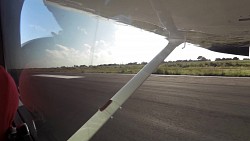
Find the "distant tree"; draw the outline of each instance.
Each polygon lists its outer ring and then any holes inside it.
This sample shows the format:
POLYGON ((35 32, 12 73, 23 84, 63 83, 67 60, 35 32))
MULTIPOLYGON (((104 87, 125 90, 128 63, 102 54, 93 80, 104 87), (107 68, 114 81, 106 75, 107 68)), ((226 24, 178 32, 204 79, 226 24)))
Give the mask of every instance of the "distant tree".
POLYGON ((118 64, 114 64, 116 63, 112 64, 105 64, 108 66, 118 66, 118 64))
POLYGON ((137 62, 131 62, 133 63, 129 63, 126 65, 137 65, 137 62))
POLYGON ((239 58, 237 57, 235 57, 231 60, 239 60, 239 58))
POLYGON ((200 55, 197 59, 201 61, 207 61, 209 59, 204 58, 206 57, 201 56, 200 55))
POLYGON ((85 65, 80 65, 80 67, 88 67, 85 65))
POLYGON ((249 58, 243 58, 243 60, 250 60, 249 58))
POLYGON ((200 60, 204 57, 202 56, 198 56, 198 58, 196 59, 200 60))
POLYGON ((223 58, 220 60, 234 60, 231 58, 223 58))
POLYGON ((215 61, 220 61, 222 59, 220 58, 216 58, 215 61))

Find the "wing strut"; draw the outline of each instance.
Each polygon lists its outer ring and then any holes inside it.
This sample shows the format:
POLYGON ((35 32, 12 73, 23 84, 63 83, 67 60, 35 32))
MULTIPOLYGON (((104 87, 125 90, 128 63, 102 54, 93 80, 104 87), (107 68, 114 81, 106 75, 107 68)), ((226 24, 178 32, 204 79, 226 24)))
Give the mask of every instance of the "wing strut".
POLYGON ((166 29, 172 34, 168 36, 168 41, 169 41, 168 45, 158 54, 146 65, 129 81, 103 106, 74 134, 67 140, 69 141, 86 141, 90 140, 93 135, 106 123, 108 119, 112 117, 112 116, 121 106, 143 83, 157 68, 174 49, 182 43, 184 42, 184 38, 181 32, 178 31, 172 19, 170 12, 167 11, 158 4, 150 0, 151 2, 152 8, 154 9, 158 16, 161 21, 161 22, 165 29, 166 29), (164 15, 160 14, 161 9, 164 14, 164 15))
POLYGON ((183 39, 168 39, 169 41, 168 45, 157 55, 145 66, 124 86, 101 108, 78 130, 75 134, 68 139, 68 141, 88 141, 106 122, 121 106, 133 93, 151 74, 164 60, 176 47, 182 43, 183 43, 183 39))

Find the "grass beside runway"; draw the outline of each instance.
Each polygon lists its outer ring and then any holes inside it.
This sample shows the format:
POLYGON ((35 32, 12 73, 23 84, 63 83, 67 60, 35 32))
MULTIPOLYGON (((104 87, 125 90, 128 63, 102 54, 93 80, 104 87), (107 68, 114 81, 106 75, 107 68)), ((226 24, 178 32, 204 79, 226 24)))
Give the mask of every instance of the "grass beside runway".
MULTIPOLYGON (((208 76, 221 76, 244 77, 249 77, 250 75, 250 60, 225 60, 223 61, 193 61, 187 62, 189 61, 183 62, 166 62, 160 65, 154 73, 154 74, 171 75, 185 75, 208 76)), ((68 67, 52 68, 36 69, 40 71, 53 72, 64 72, 87 73, 114 73, 131 74, 135 74, 146 64, 141 64, 131 63, 126 65, 112 64, 103 65, 95 66, 80 66, 68 67)))
POLYGON ((161 65, 158 68, 155 73, 157 74, 174 75, 188 75, 207 76, 229 76, 242 77, 246 77, 250 76, 250 61, 248 60, 229 60, 225 61, 207 61, 187 62, 175 62, 165 63, 161 65))

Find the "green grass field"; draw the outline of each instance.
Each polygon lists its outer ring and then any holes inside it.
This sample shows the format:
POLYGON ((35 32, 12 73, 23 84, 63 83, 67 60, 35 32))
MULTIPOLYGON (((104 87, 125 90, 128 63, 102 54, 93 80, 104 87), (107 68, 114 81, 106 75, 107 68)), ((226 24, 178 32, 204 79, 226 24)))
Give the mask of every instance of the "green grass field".
MULTIPOLYGON (((224 61, 226 60, 222 61, 202 61, 180 62, 166 62, 160 65, 154 73, 154 74, 175 75, 187 75, 208 76, 226 76, 245 77, 249 77, 250 75, 250 60, 230 60, 224 61)), ((118 65, 114 64, 112 65, 105 65, 85 67, 73 67, 53 68, 39 69, 39 71, 61 72, 67 72, 88 73, 118 73, 131 74, 135 74, 145 65, 138 64, 122 65, 118 65)))
POLYGON ((241 77, 250 76, 250 61, 248 60, 231 60, 229 61, 207 61, 187 62, 179 62, 165 63, 161 65, 158 68, 155 73, 157 74, 176 75, 189 75, 208 76, 236 76, 241 77))

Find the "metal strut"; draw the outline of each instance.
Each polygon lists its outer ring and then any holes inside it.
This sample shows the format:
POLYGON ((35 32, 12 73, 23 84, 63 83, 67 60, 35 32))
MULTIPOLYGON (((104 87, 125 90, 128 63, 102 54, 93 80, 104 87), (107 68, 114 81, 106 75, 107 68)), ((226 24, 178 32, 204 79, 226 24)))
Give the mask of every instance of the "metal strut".
POLYGON ((183 43, 183 40, 179 39, 169 39, 169 43, 168 44, 160 53, 145 66, 124 86, 101 108, 78 130, 75 134, 68 139, 68 141, 87 141, 105 124, 108 119, 112 117, 112 116, 121 106, 133 93, 139 86, 143 84, 143 83, 151 74, 164 60, 176 47, 182 43, 183 43))
MULTIPOLYGON (((161 23, 171 32, 171 36, 168 37, 168 41, 169 41, 168 45, 158 54, 146 65, 129 81, 111 98, 108 102, 93 115, 78 131, 67 140, 70 141, 88 141, 106 122, 122 105, 135 91, 136 89, 140 87, 143 83, 157 68, 174 49, 182 43, 184 42, 184 38, 182 35, 176 28, 170 14, 168 14, 168 16, 164 18, 162 14, 157 14, 160 19, 161 17, 161 23)), ((153 7, 153 8, 159 10, 163 10, 159 7, 153 7)), ((152 6, 154 6, 152 1, 151 0, 152 6)), ((159 2, 158 5, 159 6, 159 2)))

